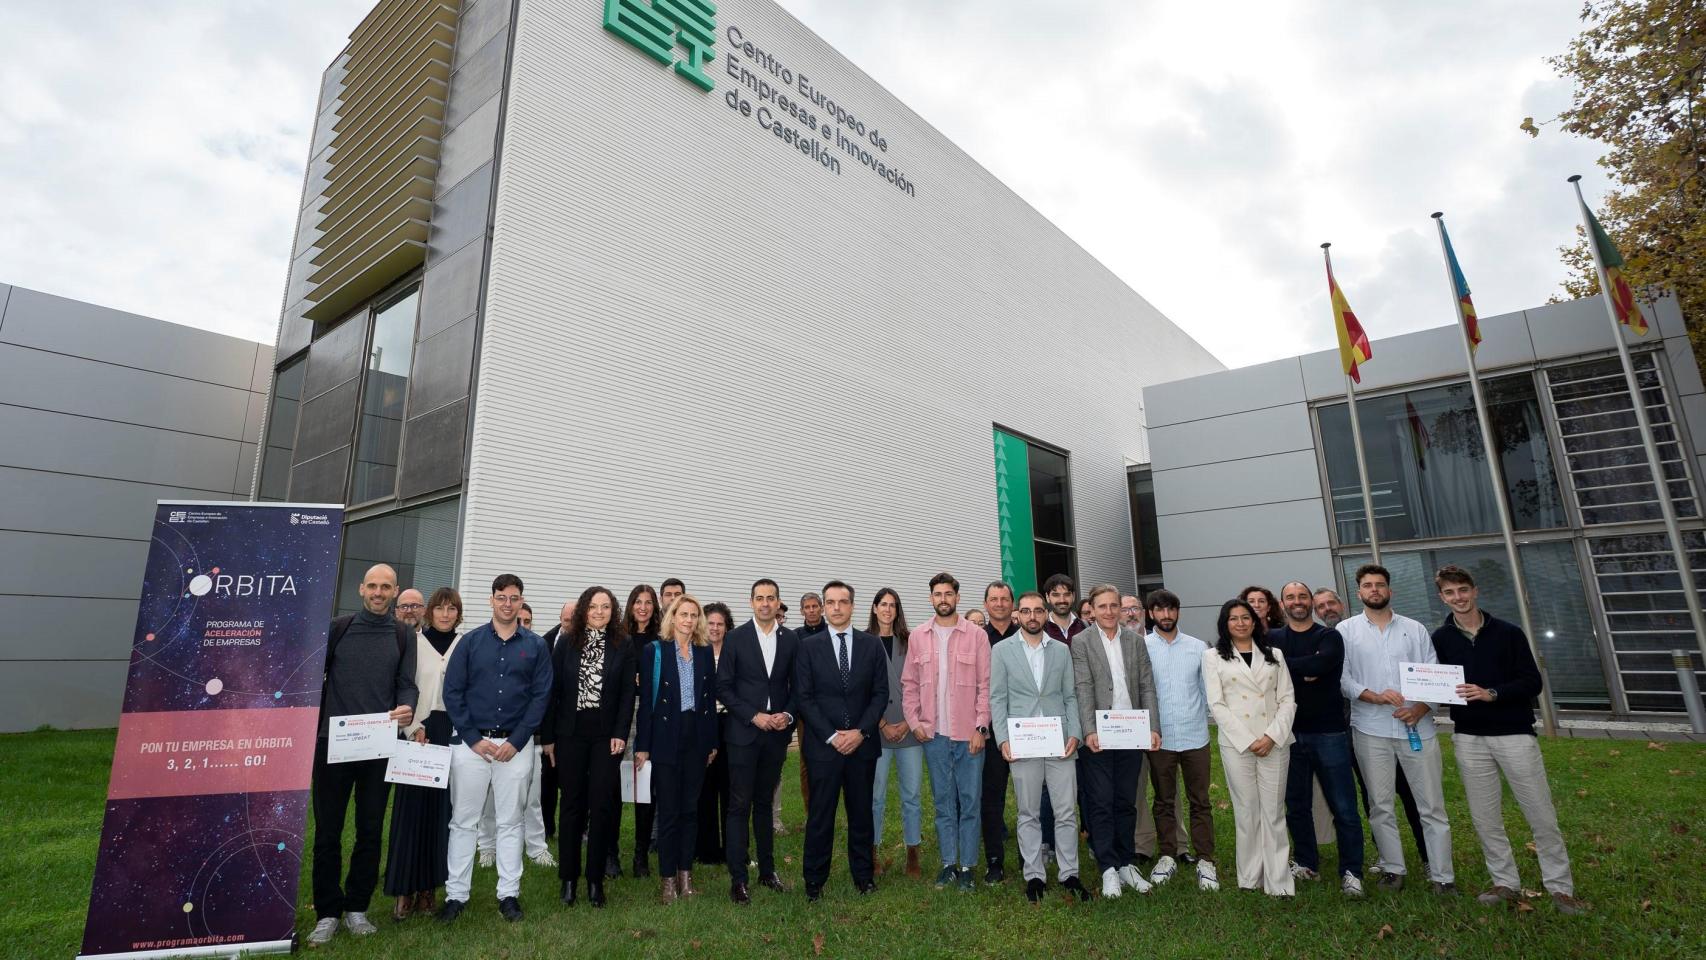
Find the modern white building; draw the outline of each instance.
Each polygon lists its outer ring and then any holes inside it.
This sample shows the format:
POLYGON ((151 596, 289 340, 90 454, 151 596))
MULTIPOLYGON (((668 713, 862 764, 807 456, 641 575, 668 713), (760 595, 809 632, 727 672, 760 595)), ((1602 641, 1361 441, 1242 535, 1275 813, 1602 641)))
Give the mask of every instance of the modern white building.
POLYGON ((743 605, 753 578, 773 576, 790 596, 844 578, 866 599, 880 586, 895 585, 921 618, 930 575, 953 570, 975 604, 986 581, 1003 576, 1026 588, 1057 570, 1129 588, 1159 572, 1133 553, 1141 466, 1149 461, 1141 393, 1146 381, 1221 369, 1212 356, 940 133, 770 0, 537 0, 383 0, 326 72, 278 340, 272 419, 255 492, 259 498, 348 503, 343 599, 368 562, 393 562, 412 586, 459 585, 478 616, 495 573, 517 572, 546 624, 559 604, 595 582, 617 590, 677 575, 699 596, 743 605))

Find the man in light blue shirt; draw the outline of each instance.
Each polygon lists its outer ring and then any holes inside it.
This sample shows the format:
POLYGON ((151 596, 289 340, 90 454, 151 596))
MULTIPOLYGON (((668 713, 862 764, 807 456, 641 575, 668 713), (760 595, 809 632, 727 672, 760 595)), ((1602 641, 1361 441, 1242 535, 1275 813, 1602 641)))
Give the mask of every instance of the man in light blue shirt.
POLYGON ((1196 870, 1200 890, 1219 890, 1214 857, 1214 831, 1210 795, 1209 715, 1202 672, 1203 654, 1209 648, 1203 641, 1177 631, 1181 600, 1171 592, 1160 588, 1148 594, 1144 604, 1154 629, 1144 638, 1155 678, 1163 748, 1152 752, 1149 767, 1155 796, 1152 808, 1158 842, 1158 856, 1149 880, 1158 885, 1169 881, 1177 870, 1177 859, 1183 852, 1177 814, 1177 781, 1182 774, 1190 810, 1190 841, 1197 857, 1196 870))
POLYGON ((1455 896, 1449 821, 1444 808, 1441 753, 1429 704, 1406 700, 1401 693, 1401 662, 1438 663, 1430 632, 1418 621, 1391 612, 1390 572, 1376 564, 1365 564, 1356 571, 1356 584, 1364 612, 1341 621, 1337 627, 1346 649, 1340 689, 1350 703, 1353 743, 1370 804, 1369 822, 1379 856, 1379 889, 1401 890, 1406 869, 1394 809, 1396 768, 1402 768, 1419 808, 1434 893, 1455 896))

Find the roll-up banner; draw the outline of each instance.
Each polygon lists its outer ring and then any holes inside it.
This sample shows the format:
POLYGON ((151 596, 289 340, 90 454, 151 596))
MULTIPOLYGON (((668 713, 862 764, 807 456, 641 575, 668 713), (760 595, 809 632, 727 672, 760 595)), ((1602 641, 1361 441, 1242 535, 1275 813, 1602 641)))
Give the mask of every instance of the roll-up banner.
POLYGON ((82 949, 83 958, 250 955, 291 950, 328 630, 335 599, 343 513, 338 505, 160 501, 154 519, 82 949))

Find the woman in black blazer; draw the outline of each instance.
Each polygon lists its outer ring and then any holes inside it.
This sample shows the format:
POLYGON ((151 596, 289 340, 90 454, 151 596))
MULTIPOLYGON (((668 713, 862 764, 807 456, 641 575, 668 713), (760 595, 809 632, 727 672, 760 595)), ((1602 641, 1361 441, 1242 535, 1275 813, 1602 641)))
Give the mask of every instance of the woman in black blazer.
POLYGON ((582 592, 567 630, 559 637, 553 657, 553 686, 539 734, 543 752, 553 759, 560 785, 559 850, 558 866, 563 904, 573 906, 582 869, 581 840, 583 830, 587 833, 586 868, 589 902, 595 907, 604 907, 604 867, 615 828, 618 769, 635 704, 635 651, 616 615, 616 599, 610 590, 596 585, 582 592))
POLYGON ((714 679, 716 670, 701 604, 689 595, 679 596, 661 620, 660 638, 641 650, 639 666, 639 710, 635 749, 636 773, 649 761, 655 762, 651 783, 658 824, 659 873, 661 878, 660 902, 670 904, 679 896, 694 896, 691 873, 696 843, 698 799, 707 767, 717 753, 719 733, 715 709, 714 679))

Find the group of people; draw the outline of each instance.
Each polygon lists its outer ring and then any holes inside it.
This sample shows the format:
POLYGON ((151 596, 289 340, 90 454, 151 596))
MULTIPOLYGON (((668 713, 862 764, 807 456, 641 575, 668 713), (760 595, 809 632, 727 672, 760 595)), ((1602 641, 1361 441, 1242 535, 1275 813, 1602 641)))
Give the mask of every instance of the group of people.
MULTIPOLYGON (((1533 703, 1542 683, 1523 631, 1480 610, 1473 577, 1454 565, 1437 571, 1436 587, 1452 614, 1436 631, 1391 611, 1390 573, 1371 563, 1355 574, 1362 612, 1349 619, 1336 592, 1292 581, 1275 594, 1255 586, 1221 605, 1212 644, 1179 631, 1180 598, 1164 589, 1139 598, 1099 584, 1080 599, 1071 577, 1053 575, 1035 592, 989 583, 976 620, 960 612, 960 583, 945 571, 929 581, 930 618, 910 627, 897 590, 877 590, 859 629, 854 587, 836 580, 801 599, 802 625, 790 629, 776 581, 754 581, 745 624, 723 603, 700 603, 679 579, 632 589, 624 606, 605 586, 587 587, 545 635, 534 634, 521 580, 507 573, 493 580, 490 621, 463 633, 464 602, 453 588, 399 593, 395 571, 381 563, 362 577, 361 610, 330 625, 323 716, 389 712, 404 737, 452 748, 448 790, 398 786, 384 880, 398 919, 425 913, 449 923, 468 907, 475 856, 496 864, 499 914, 519 921, 523 855, 558 870, 562 904, 606 905, 605 879, 616 875, 623 791, 650 769, 650 803, 634 803, 634 873, 645 876, 655 848, 662 904, 695 895, 694 863, 726 861, 732 901, 750 904, 749 839, 759 886, 786 893, 775 859, 781 768, 797 733, 806 808, 803 878, 807 900, 817 901, 828 883, 838 807, 846 810, 846 856, 857 892, 875 891, 889 777, 898 779, 906 875, 921 876, 923 774, 928 768, 940 865, 934 885, 973 890, 981 846, 986 884, 1005 881, 1006 797, 1011 782, 1025 897, 1042 900, 1052 859, 1056 882, 1077 899, 1093 897, 1080 878, 1080 826, 1086 832, 1104 898, 1147 892, 1190 867, 1201 891, 1218 891, 1208 746, 1212 718, 1235 820, 1237 886, 1284 898, 1321 875, 1316 808, 1330 813, 1343 895, 1362 898, 1364 836, 1354 782, 1359 780, 1377 852, 1377 887, 1400 890, 1407 874, 1395 810, 1403 802, 1434 893, 1456 894, 1433 706, 1402 696, 1399 663, 1460 663, 1466 678, 1452 712, 1457 762, 1492 882, 1481 903, 1514 902, 1521 887, 1501 812, 1501 774, 1532 827, 1545 885, 1560 912, 1581 913, 1533 728, 1533 703), (1062 732, 1060 756, 1014 756, 1009 721, 1041 719, 1062 732), (1149 749, 1103 746, 1097 730, 1113 711, 1148 711, 1149 749)), ((384 760, 327 763, 324 722, 313 773, 315 926, 309 944, 327 943, 339 928, 368 935, 388 793, 384 760), (342 826, 353 795, 357 837, 343 875, 342 826)))

